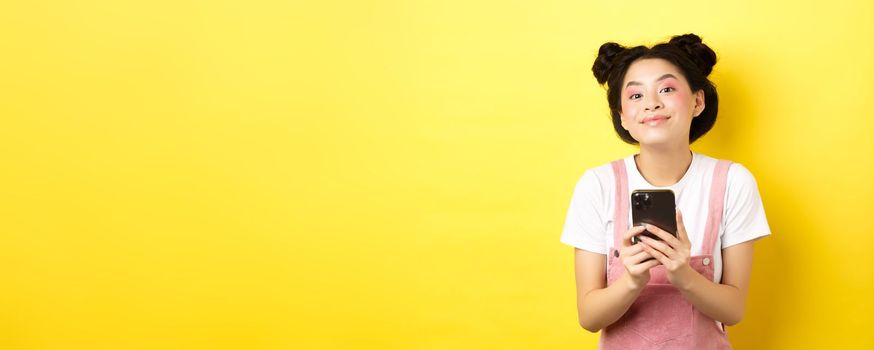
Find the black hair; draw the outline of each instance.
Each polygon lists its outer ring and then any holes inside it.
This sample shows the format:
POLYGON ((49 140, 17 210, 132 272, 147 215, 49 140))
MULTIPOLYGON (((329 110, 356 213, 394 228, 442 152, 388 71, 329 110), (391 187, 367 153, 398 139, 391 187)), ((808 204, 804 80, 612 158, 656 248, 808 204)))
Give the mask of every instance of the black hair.
POLYGON ((690 129, 689 142, 693 142, 708 132, 715 124, 718 108, 718 96, 714 84, 707 78, 716 62, 716 53, 701 41, 700 37, 691 33, 672 37, 667 43, 660 43, 650 48, 645 46, 624 47, 614 42, 607 42, 600 46, 598 55, 592 67, 593 72, 599 84, 607 84, 607 98, 615 131, 622 140, 630 144, 639 144, 621 124, 621 86, 628 68, 637 60, 649 58, 658 58, 666 60, 677 67, 687 80, 693 93, 703 89, 705 100, 705 108, 697 117, 693 118, 690 129))

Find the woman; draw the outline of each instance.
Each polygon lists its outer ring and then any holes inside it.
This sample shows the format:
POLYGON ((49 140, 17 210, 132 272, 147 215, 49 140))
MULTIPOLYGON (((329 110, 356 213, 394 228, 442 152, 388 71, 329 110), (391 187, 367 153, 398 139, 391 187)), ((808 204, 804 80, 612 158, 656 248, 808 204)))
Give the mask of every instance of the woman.
POLYGON ((712 158, 690 150, 690 144, 710 130, 716 119, 718 104, 716 89, 707 77, 716 61, 716 54, 695 34, 684 34, 649 48, 642 46, 627 48, 614 43, 603 43, 592 69, 598 82, 607 85, 607 96, 615 131, 624 142, 639 145, 639 153, 586 171, 576 185, 561 238, 562 242, 575 247, 575 267, 579 321, 582 327, 592 332, 601 330, 600 347, 604 349, 731 349, 723 325, 735 325, 742 319, 753 255, 753 240, 771 234, 755 180, 743 165, 712 158), (676 195, 677 237, 651 225, 630 227, 629 193, 636 189, 671 189, 676 195), (631 244, 631 237, 648 231, 662 239, 657 240, 641 235, 639 244, 631 244))

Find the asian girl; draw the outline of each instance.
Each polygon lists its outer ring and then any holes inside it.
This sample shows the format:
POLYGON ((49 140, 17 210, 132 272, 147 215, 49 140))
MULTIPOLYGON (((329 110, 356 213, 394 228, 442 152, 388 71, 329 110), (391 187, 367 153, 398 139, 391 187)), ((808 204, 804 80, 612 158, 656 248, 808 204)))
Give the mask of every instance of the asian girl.
POLYGON ((561 238, 563 243, 573 246, 579 323, 584 329, 593 332, 601 331, 600 349, 727 349, 731 347, 724 326, 736 325, 743 317, 752 262, 754 240, 771 234, 755 179, 741 164, 714 158, 692 151, 690 145, 714 127, 719 103, 715 85, 707 78, 716 62, 716 54, 696 34, 684 34, 653 46, 624 47, 613 42, 602 44, 592 70, 599 84, 606 84, 608 102, 615 131, 624 142, 639 145, 639 153, 585 171, 575 186, 561 238), (671 189, 676 195, 677 236, 651 225, 631 227, 628 193, 636 189, 671 189), (630 239, 646 230, 658 236, 658 240, 641 235, 641 242, 633 245, 630 239))

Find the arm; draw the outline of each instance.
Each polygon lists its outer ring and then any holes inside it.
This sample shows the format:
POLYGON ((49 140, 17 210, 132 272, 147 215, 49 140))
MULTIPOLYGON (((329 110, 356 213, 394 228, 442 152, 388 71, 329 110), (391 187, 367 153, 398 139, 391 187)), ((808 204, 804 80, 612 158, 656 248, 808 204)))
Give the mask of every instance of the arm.
POLYGON ((630 284, 625 275, 607 288, 606 284, 605 271, 606 260, 605 255, 589 252, 575 247, 575 268, 577 291, 578 316, 581 327, 591 332, 596 332, 619 319, 627 310, 639 294, 642 288, 636 288, 630 284))
POLYGON ((726 248, 722 251, 723 261, 723 272, 722 283, 718 284, 706 278, 689 267, 684 273, 688 275, 685 283, 678 288, 691 304, 702 313, 729 326, 739 323, 743 317, 752 264, 753 250, 753 241, 749 241, 726 248))
POLYGON ((715 283, 700 274, 689 266, 690 254, 690 243, 683 224, 682 215, 677 211, 678 234, 676 238, 664 231, 652 225, 647 225, 648 230, 664 240, 658 241, 642 236, 644 250, 650 253, 665 266, 668 279, 673 285, 677 287, 689 302, 698 310, 709 317, 728 325, 734 325, 740 322, 743 316, 753 255, 753 241, 749 241, 726 248, 722 250, 723 264, 723 275, 721 284, 715 283))
POLYGON ((652 257, 638 245, 630 246, 630 237, 643 231, 643 227, 635 227, 628 231, 625 242, 620 253, 627 272, 609 286, 606 286, 605 266, 606 262, 605 255, 586 251, 578 248, 575 249, 575 270, 577 290, 577 300, 579 323, 585 329, 591 332, 596 332, 618 320, 629 308, 649 281, 649 269, 658 264, 656 260, 641 262, 652 257))

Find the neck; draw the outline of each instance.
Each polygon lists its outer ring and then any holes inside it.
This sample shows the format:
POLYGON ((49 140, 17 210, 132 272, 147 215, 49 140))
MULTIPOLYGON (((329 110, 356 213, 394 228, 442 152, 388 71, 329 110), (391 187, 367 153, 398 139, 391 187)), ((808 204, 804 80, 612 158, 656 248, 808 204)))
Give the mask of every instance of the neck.
POLYGON ((678 145, 677 147, 669 148, 665 148, 641 147, 639 155, 635 156, 636 165, 640 173, 650 184, 660 187, 667 187, 675 184, 681 180, 691 164, 692 158, 691 151, 687 145, 678 145))

